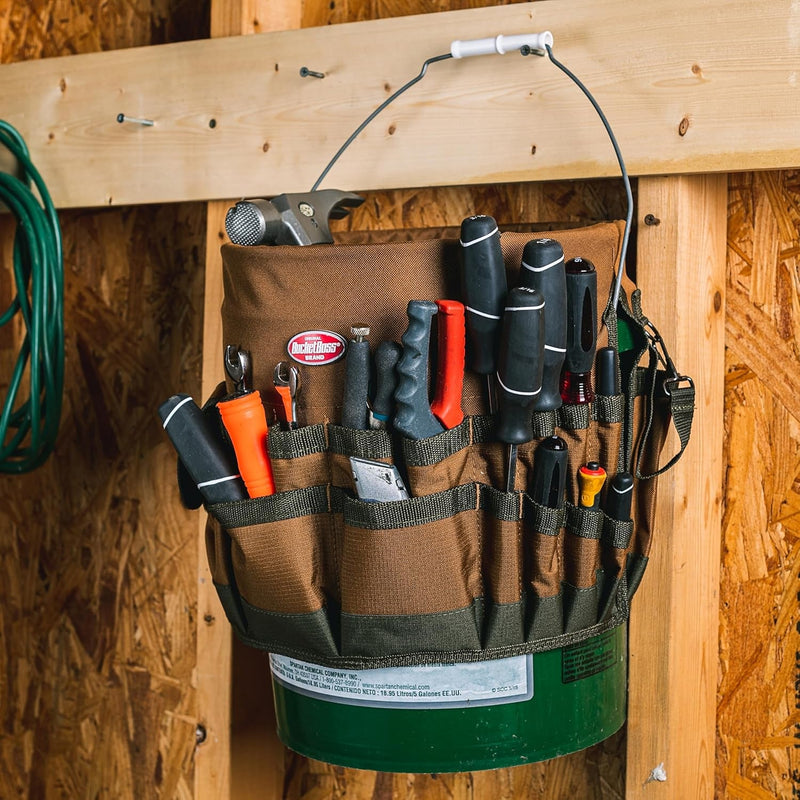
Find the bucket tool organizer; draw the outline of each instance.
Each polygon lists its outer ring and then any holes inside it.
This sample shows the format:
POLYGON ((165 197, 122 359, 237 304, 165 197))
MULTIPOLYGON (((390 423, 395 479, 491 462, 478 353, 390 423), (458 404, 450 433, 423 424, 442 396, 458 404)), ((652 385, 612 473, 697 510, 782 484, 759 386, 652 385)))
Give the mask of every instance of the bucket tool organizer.
MULTIPOLYGON (((426 60, 421 73, 376 109, 326 167, 313 189, 367 122, 424 75, 429 63, 504 50, 505 43, 544 54, 582 89, 600 115, 618 156, 628 199, 627 220, 536 235, 490 230, 477 240, 493 245, 505 296, 492 315, 470 303, 465 272, 472 240, 423 230, 309 246, 223 246, 225 296, 222 311, 224 340, 251 360, 231 370, 191 427, 217 456, 226 433, 218 412, 245 398, 270 424, 260 432, 266 490, 247 498, 229 454, 183 483, 185 502, 208 509, 207 550, 213 581, 238 638, 271 654, 279 732, 285 743, 307 755, 345 765, 396 771, 440 772, 520 764, 577 750, 605 738, 622 726, 625 706, 625 626, 651 547, 658 477, 678 460, 689 439, 694 402, 692 380, 678 373, 657 331, 642 312, 640 292, 623 273, 633 197, 621 155, 608 123, 587 89, 552 55, 550 34, 533 35, 454 43, 450 54, 426 60), (367 424, 366 401, 352 422, 352 397, 344 398, 349 356, 388 343, 398 359, 395 390, 372 400, 374 427, 367 424), (441 326, 437 361, 429 334, 466 302, 466 329, 473 336, 461 385, 442 406, 443 383, 459 373, 449 361, 462 355, 441 326), (417 669, 512 663, 507 679, 459 674, 453 692, 417 682, 417 669), (369 460, 390 485, 399 479, 407 493, 381 503, 366 499, 352 460, 369 460), (482 322, 494 318, 504 328, 496 363, 480 364, 482 322), (671 422, 677 430, 681 449, 662 467, 659 460, 671 422), (540 315, 523 336, 510 320, 523 309, 540 315), (494 695, 443 701, 470 683, 494 695), (562 294, 525 271, 562 276, 562 294), (285 373, 303 387, 286 409, 285 373)), ((177 410, 190 399, 171 399, 161 411, 168 433, 177 410)))
MULTIPOLYGON (((591 258, 598 278, 598 318, 606 317, 598 347, 610 348, 620 369, 618 394, 532 414, 533 440, 519 445, 515 490, 506 491, 507 445, 496 437, 496 415, 488 415, 483 378, 466 372, 461 423, 433 436, 413 440, 388 430, 354 430, 340 426, 345 361, 301 367, 303 387, 296 400, 300 428, 287 430, 276 421, 270 427, 268 447, 276 491, 269 496, 209 506, 208 550, 214 581, 235 631, 248 644, 276 653, 349 669, 495 658, 563 647, 620 625, 627 617, 629 600, 643 573, 650 547, 659 457, 671 418, 683 429, 692 407, 692 386, 676 372, 659 369, 658 343, 641 311, 638 291, 626 281, 617 312, 607 306, 622 235, 621 222, 547 234, 562 245, 565 259, 591 258), (618 473, 632 473, 631 518, 615 519, 603 512, 607 499, 595 508, 580 507, 578 469, 592 462, 604 467, 609 487, 618 473), (358 500, 349 459, 351 455, 397 465, 407 480, 410 499, 379 503, 358 500), (553 507, 535 501, 533 488, 537 449, 553 434, 563 439, 568 451, 565 493, 553 507)), ((400 340, 408 325, 407 304, 412 297, 459 299, 459 242, 434 238, 400 242, 309 247, 224 247, 223 337, 252 353, 254 387, 261 389, 269 420, 278 420, 281 402, 271 388, 274 364, 286 359, 286 344, 299 332, 326 330, 346 335, 355 320, 369 321, 371 341, 400 340)), ((528 234, 504 233, 501 240, 509 287, 517 283, 528 234)), ((219 388, 217 399, 233 391, 229 386, 219 388)))

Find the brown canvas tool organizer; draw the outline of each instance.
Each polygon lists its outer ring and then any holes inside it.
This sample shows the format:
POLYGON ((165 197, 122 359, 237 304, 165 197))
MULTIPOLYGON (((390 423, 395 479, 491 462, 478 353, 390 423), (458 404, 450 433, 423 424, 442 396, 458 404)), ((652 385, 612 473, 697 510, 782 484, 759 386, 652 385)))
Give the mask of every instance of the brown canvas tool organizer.
MULTIPOLYGON (((320 664, 352 669, 488 659, 560 648, 622 624, 646 564, 652 538, 657 476, 678 458, 659 470, 659 458, 671 419, 679 432, 682 453, 688 439, 693 405, 692 383, 676 372, 659 337, 641 312, 639 293, 626 277, 617 311, 606 307, 620 250, 623 222, 547 233, 561 243, 567 259, 578 256, 592 259, 598 274, 598 319, 604 318, 597 345, 621 348, 624 391, 617 397, 598 396, 591 406, 563 406, 559 411, 534 415, 535 441, 520 446, 516 491, 505 492, 505 445, 495 438, 493 420, 486 412, 482 377, 465 374, 463 424, 427 439, 409 440, 384 430, 357 431, 339 426, 345 361, 302 368, 302 390, 298 398, 299 430, 270 427, 269 448, 277 492, 271 496, 209 506, 208 554, 214 582, 236 634, 248 645, 320 664), (632 520, 625 523, 577 506, 577 479, 568 480, 565 506, 557 511, 537 505, 525 489, 538 440, 555 432, 568 443, 570 474, 587 461, 598 460, 611 476, 624 469, 635 474, 632 520), (378 504, 357 500, 348 456, 359 456, 398 464, 406 476, 411 499, 378 504)), ((346 338, 353 323, 368 323, 372 343, 400 338, 407 325, 406 309, 409 299, 459 299, 459 241, 426 234, 407 241, 291 247, 223 247, 225 296, 222 312, 225 341, 252 351, 253 387, 261 391, 271 421, 279 402, 272 390, 272 372, 291 337, 302 331, 331 330, 346 338)), ((505 232, 500 238, 510 286, 515 285, 524 244, 536 234, 505 232)), ((220 385, 218 398, 232 388, 220 385)))

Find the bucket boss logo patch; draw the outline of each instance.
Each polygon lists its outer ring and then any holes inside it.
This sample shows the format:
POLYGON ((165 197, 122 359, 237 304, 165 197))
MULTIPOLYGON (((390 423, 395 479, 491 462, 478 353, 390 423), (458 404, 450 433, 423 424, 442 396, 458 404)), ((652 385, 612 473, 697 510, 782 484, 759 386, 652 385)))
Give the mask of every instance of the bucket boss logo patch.
POLYGON ((299 332, 288 341, 287 350, 290 357, 301 364, 310 366, 331 364, 339 359, 344 355, 346 348, 346 340, 335 332, 321 330, 299 332))

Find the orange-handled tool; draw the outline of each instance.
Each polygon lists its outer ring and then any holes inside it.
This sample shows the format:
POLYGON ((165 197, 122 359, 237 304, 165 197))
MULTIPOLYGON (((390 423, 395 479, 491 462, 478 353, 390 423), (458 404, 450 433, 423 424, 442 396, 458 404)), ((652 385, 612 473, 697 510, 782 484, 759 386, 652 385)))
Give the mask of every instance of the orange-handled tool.
POLYGON ((579 494, 580 492, 579 506, 583 508, 594 509, 599 509, 600 494, 607 477, 606 471, 596 462, 591 462, 579 468, 578 472, 579 494))
POLYGON ((218 402, 218 407, 225 427, 233 445, 241 477, 251 498, 275 494, 275 485, 268 450, 268 428, 264 409, 259 392, 249 390, 246 384, 249 368, 249 353, 228 345, 225 354, 225 367, 235 384, 235 397, 218 402))
POLYGON ((431 405, 431 411, 447 430, 459 425, 465 417, 461 406, 463 385, 465 358, 465 308, 461 302, 450 300, 437 300, 438 314, 438 323, 437 370, 435 396, 431 405))
POLYGON ((299 369, 281 360, 275 367, 273 381, 275 390, 281 402, 282 413, 282 419, 290 430, 298 429, 296 398, 300 388, 300 378, 299 369))

